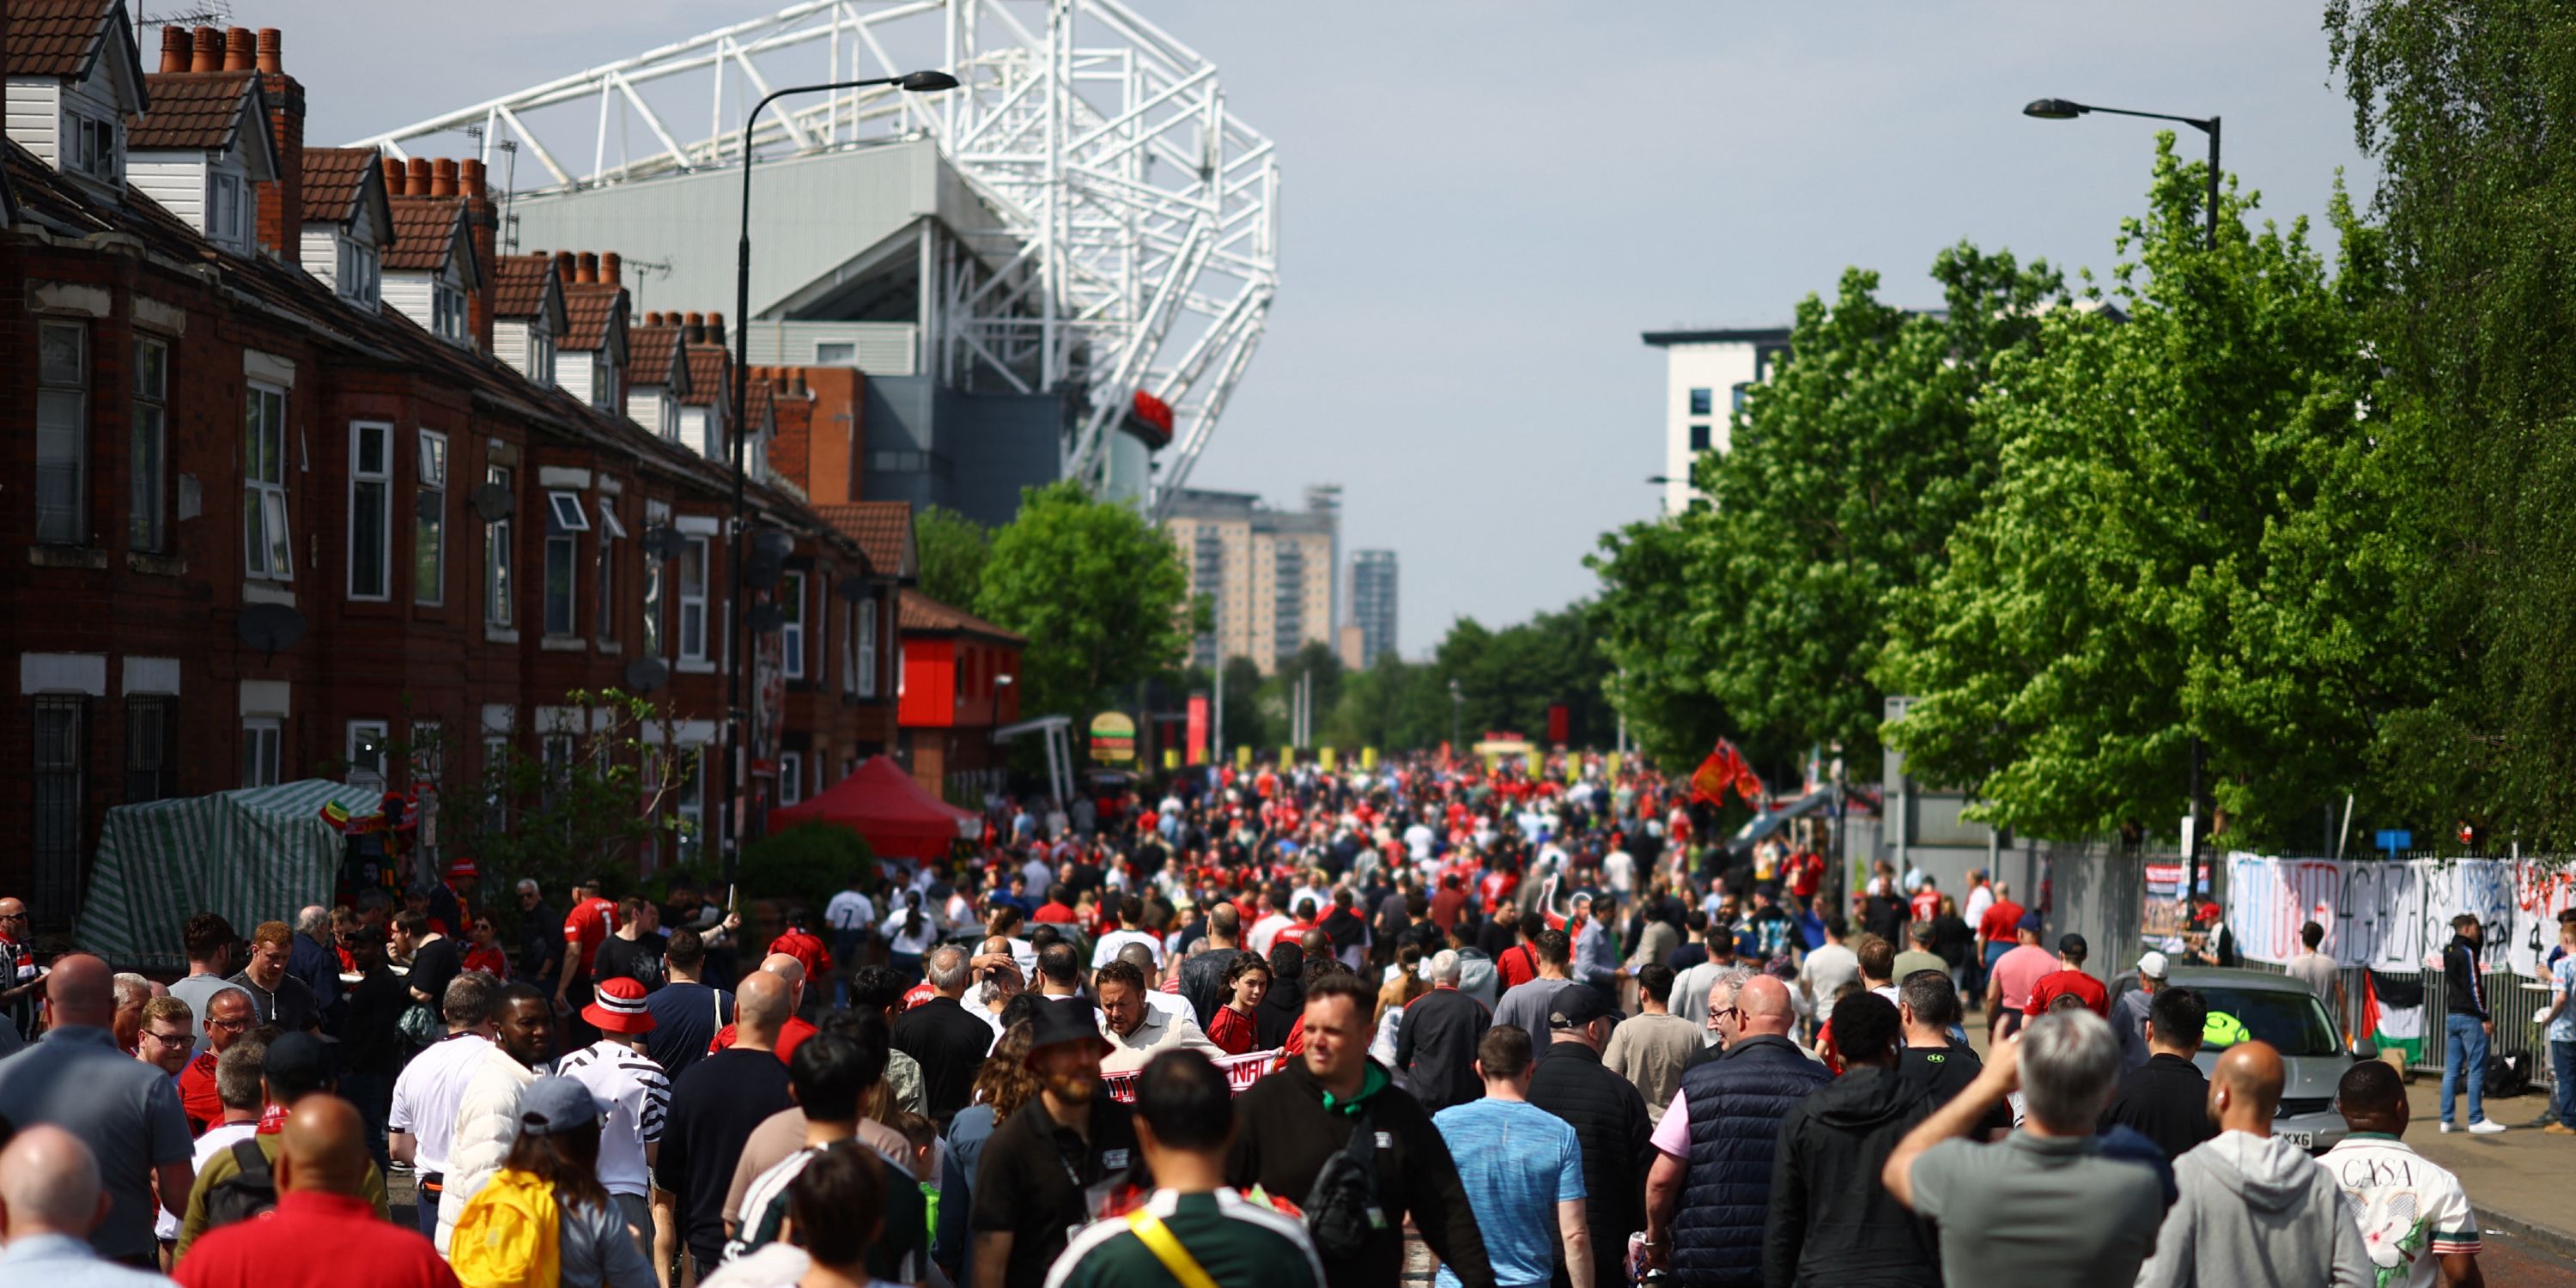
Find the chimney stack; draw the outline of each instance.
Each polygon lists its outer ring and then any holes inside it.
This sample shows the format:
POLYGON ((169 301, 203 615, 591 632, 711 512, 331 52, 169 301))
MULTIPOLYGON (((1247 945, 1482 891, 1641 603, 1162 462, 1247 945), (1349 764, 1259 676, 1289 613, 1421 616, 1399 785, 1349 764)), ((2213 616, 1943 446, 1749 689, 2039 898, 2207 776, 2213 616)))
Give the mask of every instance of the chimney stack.
POLYGON ((599 260, 597 254, 592 252, 580 252, 577 258, 577 282, 584 284, 597 284, 599 280, 599 260))
POLYGON ((408 159, 405 196, 427 196, 432 194, 432 164, 430 158, 415 157, 408 159))
POLYGON ((282 69, 282 33, 276 28, 261 29, 250 43, 249 64, 257 70, 263 95, 268 105, 268 126, 277 161, 277 178, 258 186, 258 233, 261 244, 285 263, 293 264, 300 260, 302 227, 305 215, 302 190, 306 108, 303 87, 282 69))
POLYGON ((574 252, 567 250, 555 252, 555 262, 558 279, 565 287, 577 283, 576 258, 574 252))
POLYGON ((161 74, 186 73, 190 68, 192 56, 192 41, 187 29, 173 25, 163 26, 161 60, 158 70, 161 74))
POLYGON ((703 342, 705 334, 705 321, 703 313, 692 311, 685 314, 683 338, 685 345, 695 345, 703 342))
POLYGON ((428 195, 435 197, 453 197, 458 195, 458 165, 454 158, 437 158, 432 163, 432 175, 428 195))
POLYGON ((403 159, 389 156, 380 156, 380 166, 387 197, 396 197, 404 195, 406 180, 406 168, 403 159))
POLYGON ((226 30, 222 70, 229 72, 240 71, 251 71, 256 69, 256 48, 255 39, 250 29, 235 27, 226 30))
POLYGON ((459 182, 462 193, 465 197, 480 199, 488 196, 486 171, 484 163, 480 159, 469 158, 459 162, 459 182))
POLYGON ((712 343, 721 348, 725 345, 724 315, 720 312, 709 312, 706 319, 706 338, 712 343))
POLYGON ((608 252, 603 254, 601 262, 601 282, 610 285, 619 285, 621 280, 622 258, 618 252, 608 252))
POLYGON ((222 34, 213 27, 197 27, 192 32, 192 59, 187 70, 193 73, 204 73, 221 71, 224 47, 222 34))
POLYGON ((498 283, 498 206, 489 196, 484 162, 472 157, 456 163, 456 189, 463 200, 479 286, 469 297, 469 329, 480 352, 492 353, 498 283))

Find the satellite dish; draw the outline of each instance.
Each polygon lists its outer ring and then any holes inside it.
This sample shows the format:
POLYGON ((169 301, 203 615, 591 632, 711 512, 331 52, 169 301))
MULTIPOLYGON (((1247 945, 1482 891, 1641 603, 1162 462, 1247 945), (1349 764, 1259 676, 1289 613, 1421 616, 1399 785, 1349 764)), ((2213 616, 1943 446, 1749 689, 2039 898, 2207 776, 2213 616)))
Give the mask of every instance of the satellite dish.
POLYGON ((667 561, 679 557, 684 549, 685 541, 675 529, 667 525, 658 525, 649 529, 642 538, 642 547, 647 554, 656 559, 667 561))
POLYGON ((750 608, 745 615, 746 624, 754 634, 768 634, 777 632, 784 625, 785 615, 782 608, 776 604, 764 603, 750 608))
POLYGON ((764 528, 753 536, 752 545, 755 552, 767 557, 783 560, 793 551, 794 537, 781 529, 764 528))
POLYGON ((745 561, 740 578, 741 583, 746 589, 758 591, 774 588, 781 580, 783 573, 783 561, 755 550, 745 561))
POLYGON ((299 641, 306 628, 304 616, 292 606, 272 603, 246 605, 236 619, 236 634, 247 647, 259 650, 267 657, 291 647, 299 641))
POLYGON ((659 657, 642 657, 625 667, 623 678, 627 690, 637 695, 647 695, 656 691, 669 681, 670 666, 659 657))
POLYGON ((493 483, 485 483, 474 488, 470 494, 470 506, 484 522, 497 522, 514 514, 516 505, 515 496, 507 489, 493 483))
POLYGON ((871 581, 863 575, 853 574, 842 577, 836 584, 835 591, 844 600, 857 601, 869 598, 871 593, 871 581))
POLYGON ((443 519, 445 495, 443 491, 431 490, 421 490, 416 493, 416 513, 419 518, 426 521, 436 521, 443 519))

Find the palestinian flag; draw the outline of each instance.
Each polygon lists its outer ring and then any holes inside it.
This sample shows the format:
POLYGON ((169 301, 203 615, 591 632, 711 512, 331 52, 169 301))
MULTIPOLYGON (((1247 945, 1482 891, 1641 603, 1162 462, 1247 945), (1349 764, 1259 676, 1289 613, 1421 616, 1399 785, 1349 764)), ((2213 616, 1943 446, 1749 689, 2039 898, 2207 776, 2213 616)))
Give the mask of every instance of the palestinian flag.
POLYGON ((2399 1049, 2409 1065, 2420 1062, 2424 1038, 2424 990, 2421 983, 2397 980, 2374 970, 2366 972, 2363 1027, 2379 1050, 2399 1049))

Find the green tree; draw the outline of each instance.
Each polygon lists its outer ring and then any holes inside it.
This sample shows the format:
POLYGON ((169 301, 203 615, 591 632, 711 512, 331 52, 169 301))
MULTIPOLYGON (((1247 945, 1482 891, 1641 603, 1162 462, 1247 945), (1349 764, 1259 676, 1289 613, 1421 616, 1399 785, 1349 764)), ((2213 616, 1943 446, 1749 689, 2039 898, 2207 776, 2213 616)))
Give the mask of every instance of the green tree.
POLYGON ((1181 664, 1205 610, 1188 599, 1186 574, 1172 541, 1127 505, 1095 499, 1070 481, 1024 491, 1017 518, 995 533, 972 610, 1031 641, 1023 656, 1024 710, 1031 714, 1063 713, 1079 716, 1117 700, 1136 684, 1181 664))
POLYGON ((921 509, 914 523, 919 590, 929 598, 954 607, 971 609, 977 601, 984 570, 990 558, 992 540, 990 530, 957 512, 937 505, 921 509))
POLYGON ((1225 749, 1230 758, 1235 746, 1251 746, 1259 756, 1266 747, 1272 755, 1285 740, 1275 734, 1262 708, 1262 694, 1266 680, 1253 658, 1237 656, 1226 660, 1223 667, 1225 704, 1223 714, 1225 749))
POLYGON ((2415 658, 2438 673, 2430 692, 2381 721, 2374 763, 2393 823, 2447 836, 2454 818, 2490 819, 2495 838, 2560 851, 2576 840, 2576 740, 2568 737, 2576 690, 2576 513, 2576 295, 2567 290, 2576 259, 2576 69, 2576 10, 2542 0, 2330 0, 2325 22, 2355 110, 2357 138, 2382 171, 2372 213, 2384 239, 2391 290, 2379 298, 2367 336, 2390 376, 2374 406, 2378 434, 2411 485, 2382 517, 2418 567, 2380 612, 2417 630, 2415 658))
POLYGON ((576 877, 633 869, 638 849, 649 841, 687 838, 692 828, 675 810, 679 795, 702 766, 696 751, 674 751, 676 715, 653 700, 613 690, 566 692, 562 705, 577 711, 605 712, 608 718, 585 733, 552 734, 539 729, 537 754, 529 755, 515 738, 485 764, 482 779, 466 791, 442 791, 440 821, 450 852, 474 855, 487 887, 497 890, 526 877, 553 889, 576 877))
POLYGON ((2374 374, 2359 323, 2377 289, 2376 240, 2339 197, 2333 210, 2345 258, 2332 274, 2304 226, 2247 228, 2254 197, 2224 194, 2216 249, 2204 248, 2205 168, 2177 162, 2169 133, 2159 143, 2147 214, 2124 222, 2112 294, 2126 323, 2066 308, 2045 315, 2039 344, 2000 356, 1977 418, 2002 449, 2003 473, 1986 506, 1952 536, 1950 563, 1922 590, 1902 593, 1879 681, 1920 699, 1887 733, 1922 777, 1976 787, 1985 818, 2045 836, 2094 835, 2127 824, 2166 832, 2186 807, 2191 737, 2204 738, 2222 845, 2311 838, 2323 804, 2357 784, 2380 716, 2404 703, 2414 670, 2385 614, 2406 557, 2382 533, 2390 468, 2362 416, 2374 374))
POLYGON ((1691 625, 1688 606, 1710 590, 1700 565, 1691 557, 1692 530, 1706 526, 1705 512, 1693 511, 1635 524, 1601 538, 1602 553, 1586 560, 1603 584, 1595 609, 1601 648, 1607 666, 1606 693, 1628 719, 1629 734, 1644 751, 1668 763, 1683 764, 1706 752, 1719 737, 1741 732, 1709 685, 1717 665, 1711 641, 1691 625))

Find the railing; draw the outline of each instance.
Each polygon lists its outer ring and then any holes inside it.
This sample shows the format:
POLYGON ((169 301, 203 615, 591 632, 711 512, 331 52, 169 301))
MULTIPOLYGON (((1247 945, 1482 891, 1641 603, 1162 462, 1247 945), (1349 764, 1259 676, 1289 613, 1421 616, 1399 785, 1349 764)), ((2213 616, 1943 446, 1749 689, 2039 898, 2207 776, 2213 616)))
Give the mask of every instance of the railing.
MULTIPOLYGON (((2551 1073, 2545 1029, 2536 1021, 2548 1011, 2549 992, 2525 986, 2541 982, 2507 971, 2484 976, 2494 1032, 2490 1042, 2490 1063, 2511 1050, 2526 1054, 2534 1086, 2548 1085, 2551 1073)), ((2413 973, 2380 972, 2387 979, 2419 983, 2424 990, 2423 1027, 2417 1057, 2408 1065, 2413 1072, 2438 1073, 2447 1065, 2445 973, 2425 971, 2413 973)), ((2372 1035, 2363 1028, 2368 970, 2349 966, 2338 971, 2345 993, 2343 1013, 2337 1016, 2339 1027, 2357 1043, 2371 1041, 2372 1035)), ((2247 968, 2285 974, 2282 966, 2248 961, 2247 968)))

